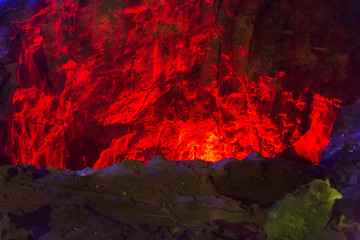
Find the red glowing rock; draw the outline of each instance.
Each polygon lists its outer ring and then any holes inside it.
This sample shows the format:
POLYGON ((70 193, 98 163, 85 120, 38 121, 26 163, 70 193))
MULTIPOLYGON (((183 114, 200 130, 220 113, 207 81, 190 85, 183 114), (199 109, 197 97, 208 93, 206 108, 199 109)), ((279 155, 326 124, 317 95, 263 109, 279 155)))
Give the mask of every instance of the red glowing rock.
MULTIPOLYGON (((195 1, 160 0, 146 1, 65 1, 49 1, 32 17, 19 24, 17 34, 24 34, 19 61, 18 77, 19 87, 13 95, 14 112, 9 124, 10 134, 5 151, 15 163, 30 163, 39 167, 52 165, 56 167, 78 169, 87 166, 104 167, 127 158, 148 161, 153 154, 161 154, 171 160, 200 159, 215 161, 229 157, 241 159, 253 151, 260 151, 264 157, 277 157, 284 149, 294 146, 297 152, 315 163, 319 163, 321 150, 325 148, 330 139, 330 131, 340 105, 331 94, 324 95, 319 86, 325 86, 327 79, 300 82, 304 74, 293 80, 301 64, 311 62, 316 56, 309 44, 303 47, 297 35, 289 41, 289 55, 300 51, 294 65, 274 68, 274 72, 269 72, 261 61, 268 57, 258 57, 257 52, 265 46, 254 49, 264 24, 260 22, 264 1, 209 0, 195 1)), ((293 11, 286 4, 280 12, 293 11)), ((277 53, 273 52, 275 62, 277 53)))

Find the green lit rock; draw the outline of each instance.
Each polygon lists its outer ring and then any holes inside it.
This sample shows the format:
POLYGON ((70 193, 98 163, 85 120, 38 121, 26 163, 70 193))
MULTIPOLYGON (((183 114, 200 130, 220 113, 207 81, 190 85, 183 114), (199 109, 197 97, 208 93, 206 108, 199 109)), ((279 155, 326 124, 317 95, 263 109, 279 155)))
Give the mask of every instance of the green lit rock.
POLYGON ((293 193, 289 194, 282 199, 278 201, 270 212, 264 226, 265 231, 269 240, 277 240, 281 239, 294 240, 305 240, 312 236, 316 235, 324 229, 329 220, 333 205, 336 199, 339 199, 343 196, 335 189, 331 188, 328 180, 325 181, 316 179, 307 185, 293 193))

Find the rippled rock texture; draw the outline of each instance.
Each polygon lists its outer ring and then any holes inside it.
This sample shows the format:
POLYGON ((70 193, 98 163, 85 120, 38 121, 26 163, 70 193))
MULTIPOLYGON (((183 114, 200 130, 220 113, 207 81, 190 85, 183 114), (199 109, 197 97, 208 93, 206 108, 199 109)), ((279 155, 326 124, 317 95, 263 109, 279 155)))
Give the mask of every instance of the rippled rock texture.
POLYGON ((316 163, 320 162, 321 152, 330 141, 330 130, 340 108, 358 98, 360 90, 358 78, 359 52, 359 2, 355 0, 343 1, 319 0, 276 1, 218 0, 91 0, 35 1, 1 1, 0 42, 1 152, 10 157, 12 163, 31 163, 38 167, 53 166, 62 168, 81 169, 87 166, 104 167, 127 158, 149 161, 152 154, 161 154, 172 160, 199 159, 214 161, 231 157, 242 159, 253 151, 260 151, 264 157, 277 157, 287 148, 293 148, 296 153, 316 163))
POLYGON ((160 156, 153 156, 148 164, 141 161, 126 160, 109 167, 98 169, 87 168, 80 171, 72 171, 53 168, 39 169, 29 165, 7 166, 0 167, 0 239, 36 239, 40 240, 55 239, 176 239, 190 240, 194 239, 275 240, 281 239, 298 240, 355 240, 360 236, 359 220, 344 218, 338 208, 336 214, 332 206, 343 196, 326 181, 317 179, 321 175, 314 175, 315 169, 304 168, 287 160, 280 169, 281 160, 268 159, 247 160, 226 159, 213 163, 198 160, 194 161, 169 161, 160 156), (240 177, 234 181, 234 175, 240 177))

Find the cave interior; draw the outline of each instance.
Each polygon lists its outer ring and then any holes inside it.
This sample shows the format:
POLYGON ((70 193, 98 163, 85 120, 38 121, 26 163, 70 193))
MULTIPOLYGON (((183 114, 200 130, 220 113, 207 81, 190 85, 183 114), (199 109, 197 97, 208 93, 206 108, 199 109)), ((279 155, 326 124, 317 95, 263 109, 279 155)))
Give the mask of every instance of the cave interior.
POLYGON ((208 239, 289 240, 360 240, 360 53, 360 2, 356 0, 53 0, 0 0, 0 239, 16 240, 89 239, 208 239))

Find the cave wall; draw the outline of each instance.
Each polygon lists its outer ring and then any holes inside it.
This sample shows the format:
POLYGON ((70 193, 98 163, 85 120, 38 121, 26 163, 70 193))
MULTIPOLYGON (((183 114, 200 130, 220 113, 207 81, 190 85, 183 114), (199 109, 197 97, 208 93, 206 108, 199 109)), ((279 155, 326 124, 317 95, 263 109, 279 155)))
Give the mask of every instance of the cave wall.
POLYGON ((94 0, 90 1, 78 0, 33 0, 29 1, 0 1, 0 96, 1 100, 0 119, 2 152, 14 163, 30 163, 40 167, 52 165, 56 167, 78 169, 88 166, 104 167, 127 158, 148 161, 153 154, 161 154, 170 159, 201 159, 215 161, 228 157, 243 158, 253 151, 259 151, 266 157, 277 157, 286 149, 291 148, 298 154, 316 163, 320 162, 321 152, 329 142, 331 127, 341 107, 355 101, 360 95, 360 84, 358 79, 360 2, 353 0, 288 1, 192 0, 188 1, 170 0, 94 0))

